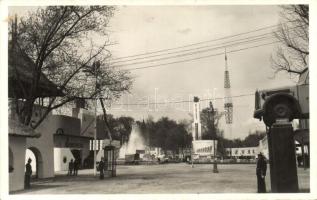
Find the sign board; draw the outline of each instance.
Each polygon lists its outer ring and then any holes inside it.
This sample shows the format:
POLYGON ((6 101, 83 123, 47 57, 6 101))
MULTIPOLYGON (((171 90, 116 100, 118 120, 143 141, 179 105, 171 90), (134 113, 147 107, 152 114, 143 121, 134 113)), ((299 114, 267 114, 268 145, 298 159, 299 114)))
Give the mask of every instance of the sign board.
POLYGON ((217 149, 217 140, 213 141, 214 140, 196 140, 194 141, 193 142, 193 153, 196 154, 203 156, 213 155, 214 153, 214 142, 217 149))

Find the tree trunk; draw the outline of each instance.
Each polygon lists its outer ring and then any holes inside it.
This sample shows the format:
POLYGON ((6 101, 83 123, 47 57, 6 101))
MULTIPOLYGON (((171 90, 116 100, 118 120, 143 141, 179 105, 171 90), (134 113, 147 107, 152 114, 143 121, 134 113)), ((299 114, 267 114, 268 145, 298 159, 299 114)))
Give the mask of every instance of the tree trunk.
POLYGON ((31 98, 32 99, 28 99, 24 102, 22 103, 24 104, 23 107, 23 111, 20 119, 23 124, 27 126, 30 124, 32 117, 34 103, 35 99, 31 98))

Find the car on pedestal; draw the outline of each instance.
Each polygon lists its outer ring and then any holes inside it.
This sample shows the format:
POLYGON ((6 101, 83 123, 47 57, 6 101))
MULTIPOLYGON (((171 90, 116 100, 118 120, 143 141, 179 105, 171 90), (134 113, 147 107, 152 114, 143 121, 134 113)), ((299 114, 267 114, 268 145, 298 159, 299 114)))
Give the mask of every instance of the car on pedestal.
POLYGON ((261 90, 256 91, 255 96, 255 106, 254 117, 260 120, 264 119, 263 120, 267 127, 271 127, 273 123, 275 123, 277 119, 288 119, 290 122, 294 119, 309 119, 309 90, 308 73, 308 69, 305 69, 301 74, 297 85, 293 86, 284 87, 271 89, 261 90))

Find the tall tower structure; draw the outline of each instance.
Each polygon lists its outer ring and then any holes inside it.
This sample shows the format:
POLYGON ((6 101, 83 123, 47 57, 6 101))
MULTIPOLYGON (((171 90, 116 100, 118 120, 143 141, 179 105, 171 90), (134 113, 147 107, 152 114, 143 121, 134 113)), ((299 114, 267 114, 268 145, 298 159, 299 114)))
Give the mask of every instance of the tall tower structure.
POLYGON ((193 141, 197 140, 201 140, 201 131, 200 114, 200 106, 199 99, 198 97, 194 97, 193 108, 193 115, 194 121, 192 125, 192 133, 193 141))
POLYGON ((229 74, 227 61, 227 57, 226 50, 225 51, 225 64, 224 81, 224 106, 225 116, 226 124, 232 124, 233 118, 233 107, 231 94, 231 90, 229 74))

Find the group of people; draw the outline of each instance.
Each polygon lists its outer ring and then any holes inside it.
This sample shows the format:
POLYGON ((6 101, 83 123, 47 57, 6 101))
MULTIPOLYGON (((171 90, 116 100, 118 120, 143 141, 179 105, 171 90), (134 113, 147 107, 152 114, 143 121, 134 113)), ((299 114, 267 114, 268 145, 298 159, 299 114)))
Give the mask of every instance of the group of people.
POLYGON ((68 174, 66 175, 70 176, 72 175, 76 176, 78 175, 78 171, 80 166, 80 161, 77 159, 76 158, 74 162, 72 158, 70 162, 69 161, 68 170, 68 174))

